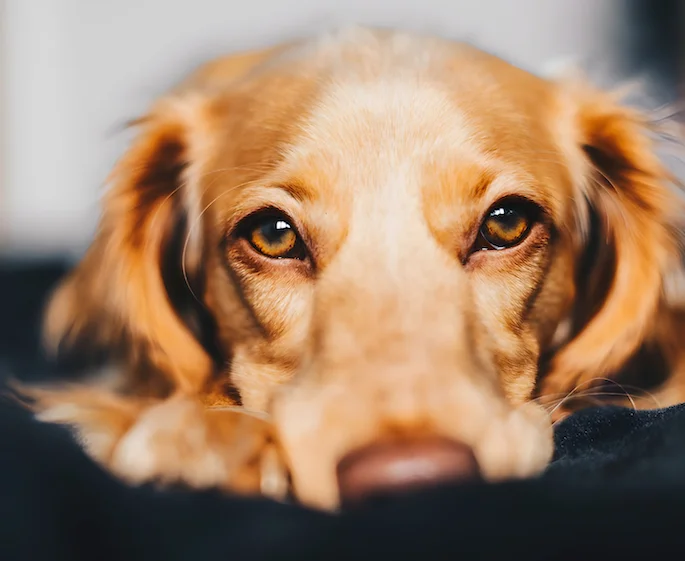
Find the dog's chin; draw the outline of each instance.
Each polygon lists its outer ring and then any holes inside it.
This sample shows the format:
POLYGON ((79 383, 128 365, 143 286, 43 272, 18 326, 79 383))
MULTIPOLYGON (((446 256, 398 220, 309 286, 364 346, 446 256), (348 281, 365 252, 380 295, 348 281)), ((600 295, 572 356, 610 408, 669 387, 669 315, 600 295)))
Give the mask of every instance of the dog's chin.
POLYGON ((455 470, 453 478, 440 476, 439 481, 425 481, 425 485, 409 485, 408 490, 415 491, 438 484, 489 483, 537 476, 546 468, 553 456, 553 434, 551 421, 545 409, 534 403, 513 407, 497 396, 489 396, 473 388, 469 392, 464 383, 462 388, 442 392, 442 407, 425 407, 403 423, 398 417, 390 419, 376 400, 358 395, 350 396, 350 389, 297 386, 278 396, 273 403, 273 420, 290 470, 293 495, 298 502, 317 509, 337 510, 346 502, 341 493, 340 469, 341 460, 361 449, 389 439, 396 441, 423 439, 451 442, 472 452, 477 472, 466 477, 455 470), (449 404, 449 396, 458 397, 449 404))

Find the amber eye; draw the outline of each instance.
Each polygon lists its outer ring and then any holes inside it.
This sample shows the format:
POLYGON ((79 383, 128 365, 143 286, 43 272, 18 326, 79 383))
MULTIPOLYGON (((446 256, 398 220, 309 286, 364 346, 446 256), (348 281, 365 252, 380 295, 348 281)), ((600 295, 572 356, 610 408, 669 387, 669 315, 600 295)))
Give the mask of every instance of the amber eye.
POLYGON ((522 241, 529 232, 534 220, 531 205, 518 202, 505 203, 496 204, 488 213, 480 228, 480 233, 487 244, 494 249, 505 249, 516 245, 522 241))
POLYGON ((256 250, 265 256, 276 259, 293 258, 302 258, 304 249, 301 239, 290 222, 286 217, 277 215, 267 215, 256 219, 249 225, 245 237, 256 250))

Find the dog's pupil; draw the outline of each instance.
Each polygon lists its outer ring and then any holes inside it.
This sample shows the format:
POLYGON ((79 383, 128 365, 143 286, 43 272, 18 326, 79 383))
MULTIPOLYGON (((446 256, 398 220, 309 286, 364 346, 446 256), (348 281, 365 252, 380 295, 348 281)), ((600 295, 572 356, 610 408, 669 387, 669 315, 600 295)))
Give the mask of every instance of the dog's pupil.
POLYGON ((262 226, 262 234, 267 241, 271 243, 279 243, 287 233, 291 230, 291 226, 286 221, 278 219, 280 220, 273 220, 262 226))
POLYGON ((504 212, 496 217, 500 223, 503 230, 508 231, 516 230, 520 226, 521 218, 520 214, 514 210, 510 209, 502 209, 504 212))

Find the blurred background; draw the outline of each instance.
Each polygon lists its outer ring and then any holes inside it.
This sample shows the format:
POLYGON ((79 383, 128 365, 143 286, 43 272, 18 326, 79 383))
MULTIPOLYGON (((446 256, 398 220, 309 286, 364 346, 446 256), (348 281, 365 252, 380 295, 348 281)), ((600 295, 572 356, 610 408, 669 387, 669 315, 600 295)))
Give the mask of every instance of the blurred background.
POLYGON ((646 79, 655 105, 673 101, 684 74, 680 31, 685 29, 685 21, 680 15, 682 0, 255 0, 114 0, 0 0, 0 254, 16 257, 78 257, 90 239, 98 218, 98 204, 107 174, 129 140, 121 125, 142 113, 151 101, 195 66, 213 56, 229 51, 252 48, 338 25, 357 23, 408 28, 464 39, 537 73, 570 61, 580 64, 601 84, 611 85, 631 77, 646 79))

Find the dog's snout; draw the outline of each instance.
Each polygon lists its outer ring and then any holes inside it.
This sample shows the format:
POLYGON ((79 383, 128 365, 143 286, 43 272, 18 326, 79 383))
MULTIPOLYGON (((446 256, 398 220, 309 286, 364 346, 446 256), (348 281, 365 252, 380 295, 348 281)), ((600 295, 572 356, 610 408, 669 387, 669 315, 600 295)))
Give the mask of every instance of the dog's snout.
POLYGON ((436 437, 437 438, 403 439, 377 442, 353 451, 342 458, 337 467, 337 473, 341 504, 349 506, 361 503, 373 498, 397 494, 432 486, 440 483, 477 480, 480 476, 479 467, 472 449, 463 443, 436 437))

